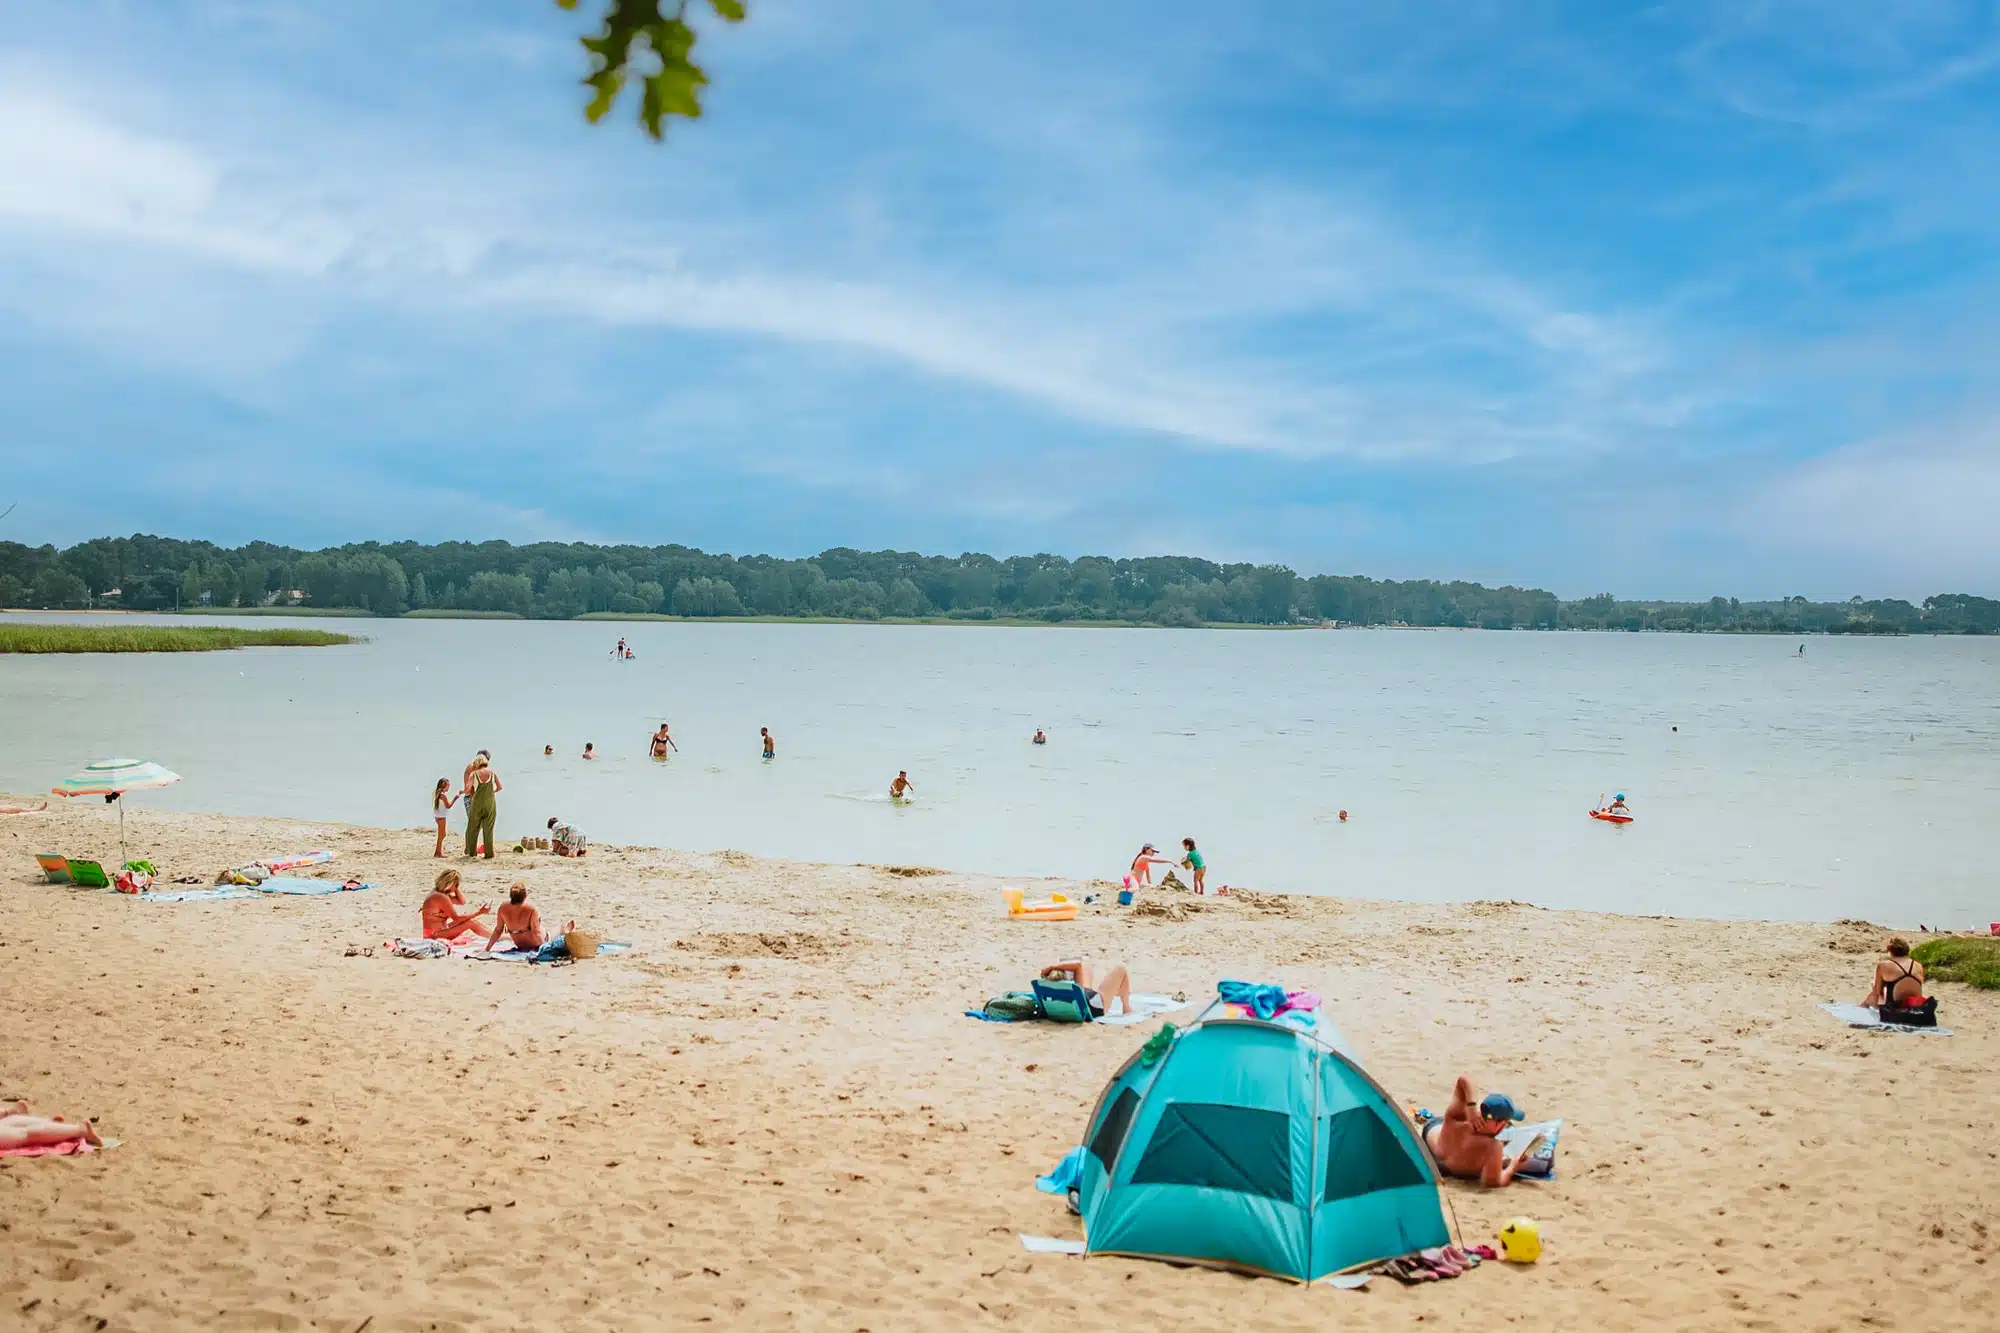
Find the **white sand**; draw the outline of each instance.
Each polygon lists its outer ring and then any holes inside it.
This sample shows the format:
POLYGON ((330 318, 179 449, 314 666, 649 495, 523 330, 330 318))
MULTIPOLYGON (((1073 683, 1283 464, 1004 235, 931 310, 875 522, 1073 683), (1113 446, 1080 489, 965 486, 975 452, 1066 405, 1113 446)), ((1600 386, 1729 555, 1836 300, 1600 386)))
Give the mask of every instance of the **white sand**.
POLYGON ((1096 906, 1071 925, 1003 921, 996 879, 604 848, 582 863, 510 856, 466 870, 475 902, 522 877, 552 923, 574 916, 639 949, 564 968, 383 957, 381 940, 416 931, 416 908, 434 870, 428 833, 140 812, 133 840, 173 875, 326 844, 341 854, 330 870, 376 881, 366 894, 157 905, 37 883, 32 852, 115 855, 115 820, 101 805, 0 818, 0 974, 11 1019, 0 1032, 0 1094, 97 1122, 124 1146, 89 1158, 0 1161, 0 1327, 38 1329, 800 1328, 841 1330, 1255 1328, 1814 1329, 1995 1327, 2000 1285, 1990 1260, 2000 1177, 1994 1094, 2000 996, 1940 986, 1948 1041, 1846 1030, 1813 1006, 1863 993, 1877 936, 1866 930, 1306 899, 1204 900, 1181 921, 1096 906), (1074 1143, 1104 1079, 1152 1029, 976 1024, 960 1011, 1075 953, 1127 962, 1141 990, 1208 995, 1220 976, 1266 979, 1317 989, 1384 1084, 1408 1103, 1441 1106, 1458 1071, 1565 1125, 1558 1182, 1491 1193, 1453 1185, 1448 1198, 1472 1242, 1517 1212, 1540 1219, 1545 1261, 1410 1290, 1381 1279, 1359 1294, 1136 1261, 1026 1255, 1015 1233, 1081 1234, 1032 1181, 1074 1143))

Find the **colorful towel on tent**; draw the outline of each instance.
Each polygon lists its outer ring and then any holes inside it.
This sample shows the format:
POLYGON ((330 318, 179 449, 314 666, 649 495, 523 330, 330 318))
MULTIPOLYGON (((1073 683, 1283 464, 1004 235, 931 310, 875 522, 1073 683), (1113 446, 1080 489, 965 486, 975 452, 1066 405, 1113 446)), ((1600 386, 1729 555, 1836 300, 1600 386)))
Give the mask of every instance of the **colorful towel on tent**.
POLYGON ((101 1146, 89 1144, 80 1139, 53 1144, 18 1145, 0 1148, 0 1157, 78 1156, 119 1146, 120 1140, 112 1138, 104 1138, 101 1146))
POLYGON ((337 881, 279 875, 275 875, 249 887, 255 891, 265 893, 300 895, 321 895, 364 890, 374 887, 370 883, 356 880, 337 881))
POLYGON ((1899 1034, 1949 1036, 1953 1034, 1949 1028, 1914 1026, 1882 1022, 1877 1008, 1861 1005, 1829 1002, 1820 1004, 1818 1008, 1853 1028, 1870 1029, 1899 1034))
POLYGON ((193 901, 205 901, 255 897, 254 893, 246 888, 232 885, 205 889, 153 891, 130 895, 140 901, 158 903, 173 903, 193 901))
POLYGON ((1222 1001, 1240 1013, 1267 1021, 1285 1021, 1300 1027, 1316 1026, 1316 1013, 1321 1003, 1320 997, 1309 991, 1288 991, 1277 985, 1225 980, 1218 983, 1217 994, 1222 1001))

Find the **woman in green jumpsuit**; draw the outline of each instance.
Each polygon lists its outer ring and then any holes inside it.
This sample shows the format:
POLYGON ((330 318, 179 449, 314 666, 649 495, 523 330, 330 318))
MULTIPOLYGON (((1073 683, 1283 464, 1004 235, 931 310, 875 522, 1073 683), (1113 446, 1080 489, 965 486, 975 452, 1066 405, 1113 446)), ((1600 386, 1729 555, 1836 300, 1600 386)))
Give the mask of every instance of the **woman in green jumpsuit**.
POLYGON ((471 857, 478 851, 482 832, 484 836, 484 855, 487 860, 494 858, 494 829, 497 813, 497 793, 503 788, 500 781, 483 756, 476 760, 467 781, 465 856, 471 857))

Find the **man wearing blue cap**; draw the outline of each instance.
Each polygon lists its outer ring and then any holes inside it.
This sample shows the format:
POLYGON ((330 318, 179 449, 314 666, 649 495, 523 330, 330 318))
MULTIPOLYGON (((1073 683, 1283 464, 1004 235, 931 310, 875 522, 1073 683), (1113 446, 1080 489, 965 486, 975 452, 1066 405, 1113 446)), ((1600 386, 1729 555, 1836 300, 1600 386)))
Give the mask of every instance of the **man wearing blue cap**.
POLYGON ((1456 1082, 1451 1103, 1443 1117, 1425 1126, 1422 1136, 1442 1171, 1457 1178, 1477 1179, 1486 1187, 1503 1187, 1510 1183, 1522 1163, 1539 1144, 1539 1138, 1529 1141, 1510 1161, 1497 1136, 1510 1124, 1526 1118, 1505 1093, 1491 1093, 1476 1101, 1470 1079, 1462 1075, 1456 1082))

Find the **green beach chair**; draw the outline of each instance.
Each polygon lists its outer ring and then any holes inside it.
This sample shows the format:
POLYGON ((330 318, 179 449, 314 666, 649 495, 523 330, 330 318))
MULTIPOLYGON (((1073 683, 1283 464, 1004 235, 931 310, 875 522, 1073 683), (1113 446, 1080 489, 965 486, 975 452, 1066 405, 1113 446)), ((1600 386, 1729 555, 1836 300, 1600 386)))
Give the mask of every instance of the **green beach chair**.
POLYGON ((66 859, 60 854, 36 853, 36 859, 48 882, 53 883, 69 883, 70 879, 66 859))
POLYGON ((101 888, 111 888, 111 883, 99 862, 86 860, 66 859, 66 868, 70 882, 80 887, 101 888))

